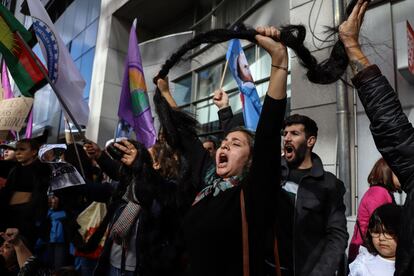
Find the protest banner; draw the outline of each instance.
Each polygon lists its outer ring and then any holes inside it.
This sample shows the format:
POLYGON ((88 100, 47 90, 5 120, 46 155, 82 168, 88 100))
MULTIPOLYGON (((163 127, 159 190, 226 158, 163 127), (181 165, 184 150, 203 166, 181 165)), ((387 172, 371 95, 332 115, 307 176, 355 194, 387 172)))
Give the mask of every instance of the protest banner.
POLYGON ((30 110, 33 104, 33 99, 25 97, 19 97, 17 98, 5 99, 0 102, 0 130, 9 130, 20 131, 24 124, 30 110))

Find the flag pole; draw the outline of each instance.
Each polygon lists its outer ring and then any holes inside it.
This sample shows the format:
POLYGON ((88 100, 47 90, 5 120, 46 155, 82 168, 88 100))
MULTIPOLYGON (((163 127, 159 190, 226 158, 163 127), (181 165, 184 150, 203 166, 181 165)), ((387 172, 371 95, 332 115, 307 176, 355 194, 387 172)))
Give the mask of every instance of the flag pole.
POLYGON ((227 59, 225 65, 224 69, 220 83, 220 84, 219 88, 221 89, 223 85, 224 80, 226 73, 229 61, 229 59, 227 59))
POLYGON ((85 181, 86 181, 86 179, 84 169, 81 160, 78 150, 75 138, 72 131, 70 124, 68 124, 69 126, 69 131, 72 138, 75 151, 75 152, 79 166, 81 170, 81 173, 85 181))
MULTIPOLYGON (((25 40, 24 40, 19 31, 15 30, 17 35, 21 40, 24 46, 31 56, 40 70, 44 77, 51 87, 59 101, 61 105, 65 110, 69 117, 72 122, 78 130, 81 136, 84 137, 82 130, 80 126, 77 122, 73 115, 62 98, 59 91, 53 82, 52 82, 47 73, 44 69, 42 65, 39 64, 39 60, 38 60, 30 47, 25 40)), ((69 127, 70 129, 70 124, 69 127)))
POLYGON ((119 123, 120 123, 120 119, 118 118, 115 128, 114 134, 114 138, 113 142, 116 142, 117 135, 119 123))

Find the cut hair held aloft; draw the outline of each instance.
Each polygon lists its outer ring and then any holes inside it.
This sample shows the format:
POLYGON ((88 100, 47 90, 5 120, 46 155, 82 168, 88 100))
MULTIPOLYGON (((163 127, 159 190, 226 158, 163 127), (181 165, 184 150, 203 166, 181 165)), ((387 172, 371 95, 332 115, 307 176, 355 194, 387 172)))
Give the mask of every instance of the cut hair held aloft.
MULTIPOLYGON (((329 58, 319 63, 317 60, 304 45, 306 33, 306 28, 302 25, 288 25, 280 28, 280 42, 294 51, 301 64, 307 69, 307 77, 311 82, 321 84, 329 84, 338 80, 344 74, 349 61, 343 43, 339 40, 334 44, 329 58)), ((184 44, 174 53, 170 57, 164 64, 158 74, 153 80, 156 85, 159 78, 164 79, 168 74, 170 69, 179 62, 188 51, 204 43, 220 43, 234 38, 248 40, 254 43, 256 42, 255 37, 258 33, 253 29, 247 29, 241 25, 237 30, 221 29, 217 29, 198 34, 192 39, 188 41, 184 44)), ((167 142, 173 147, 180 147, 177 134, 180 129, 195 133, 196 120, 186 113, 175 110, 170 107, 157 88, 154 97, 154 103, 163 129, 167 135, 167 142)), ((357 0, 352 0, 346 9, 347 17, 357 2, 357 0)), ((337 30, 337 28, 332 29, 337 30)))

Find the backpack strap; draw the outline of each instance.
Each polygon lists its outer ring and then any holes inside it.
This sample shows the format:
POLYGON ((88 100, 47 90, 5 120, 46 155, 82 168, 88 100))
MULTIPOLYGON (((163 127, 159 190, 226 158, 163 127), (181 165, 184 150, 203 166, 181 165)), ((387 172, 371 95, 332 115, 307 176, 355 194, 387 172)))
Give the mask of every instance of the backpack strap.
POLYGON ((275 234, 274 241, 274 250, 275 266, 275 270, 276 276, 280 276, 282 275, 281 273, 280 262, 279 255, 278 244, 276 235, 275 234))
POLYGON ((241 189, 240 196, 241 217, 242 219, 242 232, 243 252, 243 276, 249 276, 250 274, 249 261, 249 247, 248 232, 248 228, 246 216, 245 206, 245 202, 243 189, 241 189))

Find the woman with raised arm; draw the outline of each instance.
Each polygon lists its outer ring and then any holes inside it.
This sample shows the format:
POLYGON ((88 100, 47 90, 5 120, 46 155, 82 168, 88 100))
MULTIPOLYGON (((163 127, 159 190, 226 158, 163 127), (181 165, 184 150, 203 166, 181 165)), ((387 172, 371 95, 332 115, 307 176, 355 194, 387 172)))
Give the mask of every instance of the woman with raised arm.
POLYGON ((407 194, 407 198, 404 204, 401 229, 398 235, 398 242, 395 266, 396 270, 395 275, 414 275, 414 189, 414 129, 404 113, 396 93, 387 80, 376 65, 371 65, 368 59, 362 50, 358 39, 363 17, 368 5, 367 1, 359 0, 348 19, 342 23, 339 29, 340 38, 345 47, 354 76, 352 81, 358 91, 359 98, 364 106, 367 115, 371 123, 370 129, 378 149, 401 183, 401 187, 407 194))
MULTIPOLYGON (((171 124, 169 129, 178 134, 178 140, 174 140, 180 155, 188 161, 191 173, 188 177, 192 180, 193 187, 199 191, 190 208, 184 214, 183 232, 186 243, 188 275, 264 275, 265 245, 265 237, 268 230, 273 227, 274 215, 274 200, 280 178, 280 132, 285 111, 288 56, 285 46, 278 42, 280 34, 275 27, 259 27, 256 39, 259 45, 271 55, 272 65, 270 80, 255 138, 251 132, 240 128, 229 131, 216 154, 216 167, 194 132, 171 124)), ((175 104, 165 80, 157 79, 157 85, 163 98, 175 109, 175 104)), ((131 150, 124 147, 118 148, 126 153, 131 150)))
POLYGON ((255 137, 250 132, 243 129, 234 129, 227 134, 216 154, 216 167, 212 166, 207 172, 204 179, 204 188, 199 192, 185 218, 184 223, 184 233, 189 257, 190 275, 264 275, 264 244, 265 230, 270 228, 273 220, 271 205, 280 179, 280 135, 286 102, 286 89, 287 71, 280 68, 287 68, 288 62, 288 57, 286 49, 281 43, 276 42, 279 32, 275 27, 260 27, 256 29, 260 34, 256 36, 258 44, 271 55, 273 65, 268 89, 255 137), (241 229, 247 225, 247 231, 241 229))

